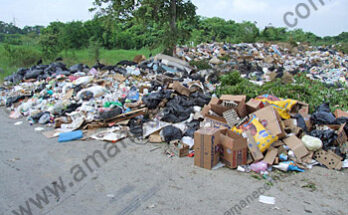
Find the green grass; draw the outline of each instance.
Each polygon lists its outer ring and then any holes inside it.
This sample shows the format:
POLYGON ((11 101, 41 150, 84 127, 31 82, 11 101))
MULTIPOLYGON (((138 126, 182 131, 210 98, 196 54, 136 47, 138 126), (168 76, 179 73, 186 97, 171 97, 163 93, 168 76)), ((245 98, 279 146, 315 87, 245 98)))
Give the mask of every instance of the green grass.
MULTIPOLYGON (((145 55, 147 59, 151 52, 153 56, 160 52, 160 49, 152 50, 145 48, 138 50, 121 50, 123 49, 112 50, 100 49, 100 56, 99 58, 101 63, 109 65, 114 65, 118 62, 122 60, 133 60, 135 56, 140 55, 145 55)), ((5 77, 17 71, 18 68, 23 67, 29 67, 35 64, 35 63, 31 63, 25 62, 26 56, 21 55, 21 52, 15 56, 19 59, 9 59, 8 57, 4 57, 5 51, 4 44, 0 44, 0 68, 4 71, 0 73, 0 82, 4 80, 5 77)), ((61 56, 68 67, 74 64, 81 63, 91 66, 95 65, 95 58, 93 54, 91 49, 85 48, 87 49, 62 51, 58 56, 61 56)), ((34 46, 14 46, 21 50, 23 48, 28 49, 35 53, 39 52, 42 57, 42 53, 38 47, 34 46)), ((35 58, 35 62, 37 62, 40 58, 40 56, 35 58)), ((45 64, 49 64, 49 61, 44 61, 45 64)))

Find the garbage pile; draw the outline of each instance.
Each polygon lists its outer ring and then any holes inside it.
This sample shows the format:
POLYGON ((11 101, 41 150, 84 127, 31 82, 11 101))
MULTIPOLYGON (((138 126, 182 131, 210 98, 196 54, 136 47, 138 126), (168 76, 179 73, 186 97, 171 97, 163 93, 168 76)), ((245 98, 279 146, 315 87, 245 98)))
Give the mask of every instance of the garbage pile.
POLYGON ((270 95, 261 95, 248 101, 244 95, 223 95, 219 98, 213 98, 202 110, 204 120, 200 129, 194 133, 194 143, 195 155, 194 162, 196 166, 211 169, 221 161, 227 167, 245 172, 252 171, 266 175, 274 169, 278 169, 282 171, 297 171, 302 172, 318 164, 325 166, 330 169, 339 170, 343 167, 347 168, 347 160, 348 144, 347 140, 348 126, 348 113, 337 109, 333 115, 328 104, 322 104, 311 116, 308 112, 309 104, 290 99, 283 99, 270 95))
POLYGON ((242 76, 257 84, 261 85, 276 78, 280 78, 284 77, 289 82, 293 81, 292 77, 298 73, 306 73, 308 77, 314 80, 319 80, 329 85, 339 83, 348 86, 348 56, 335 50, 334 47, 313 47, 298 43, 296 47, 292 46, 288 43, 272 44, 268 43, 240 44, 213 43, 209 44, 202 44, 193 48, 183 47, 177 48, 177 52, 179 57, 188 61, 207 61, 213 69, 224 73, 233 70, 237 70, 241 72, 242 76))
MULTIPOLYGON (((58 142, 92 139, 115 143, 126 138, 131 138, 135 141, 147 141, 151 143, 167 143, 165 152, 169 156, 194 157, 194 165, 212 170, 218 164, 243 171, 252 171, 263 174, 275 168, 284 171, 304 171, 317 164, 323 165, 331 169, 340 169, 347 166, 347 156, 348 113, 338 110, 332 115, 328 104, 323 104, 310 116, 309 105, 303 102, 290 99, 283 99, 270 95, 261 95, 248 101, 245 95, 223 95, 219 98, 214 94, 218 81, 218 73, 213 70, 199 71, 186 62, 195 58, 199 59, 219 55, 223 51, 230 54, 243 50, 253 58, 257 55, 261 60, 255 61, 254 66, 268 65, 263 58, 270 56, 283 64, 273 62, 274 68, 278 70, 293 71, 285 65, 284 50, 273 46, 268 56, 259 49, 269 50, 265 44, 257 44, 251 49, 251 44, 231 45, 223 45, 222 49, 214 49, 218 44, 212 44, 208 50, 213 49, 213 53, 208 52, 204 47, 197 48, 197 53, 184 49, 186 61, 161 54, 147 60, 142 56, 135 57, 134 61, 122 61, 112 66, 97 64, 91 68, 86 65, 78 64, 68 68, 60 62, 20 69, 6 79, 4 87, 0 88, 1 98, 0 102, 11 111, 10 118, 16 119, 25 118, 31 124, 46 125, 54 129, 36 127, 34 131, 40 131, 48 138, 58 137, 58 142)), ((335 54, 341 65, 345 65, 346 59, 335 54)), ((316 52, 306 52, 306 56, 299 55, 299 59, 316 52)), ((253 71, 251 67, 241 72, 253 71)), ((233 65, 232 61, 224 65, 233 65)), ((240 66, 239 61, 233 66, 240 66)))
MULTIPOLYGON (((132 61, 122 61, 113 66, 107 66, 99 63, 91 68, 86 65, 78 64, 68 68, 62 62, 55 62, 48 65, 40 65, 29 68, 22 68, 12 75, 6 78, 5 84, 1 91, 1 103, 11 110, 10 117, 14 119, 25 117, 32 124, 48 125, 56 129, 52 131, 44 131, 44 135, 51 138, 59 135, 59 142, 90 138, 115 142, 131 135, 137 138, 155 138, 153 133, 161 131, 161 139, 168 141, 189 137, 193 145, 193 134, 199 127, 199 119, 201 108, 210 102, 211 94, 215 89, 216 84, 205 81, 204 77, 196 74, 187 62, 168 56, 160 54, 148 60, 143 56, 138 56, 132 61)), ((209 76, 213 79, 217 80, 217 77, 209 76)))

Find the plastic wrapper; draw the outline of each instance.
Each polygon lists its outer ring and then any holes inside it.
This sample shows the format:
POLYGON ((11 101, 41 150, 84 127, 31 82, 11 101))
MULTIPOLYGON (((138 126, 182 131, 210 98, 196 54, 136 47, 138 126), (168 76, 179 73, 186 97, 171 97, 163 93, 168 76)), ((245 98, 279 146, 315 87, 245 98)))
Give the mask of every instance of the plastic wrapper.
POLYGON ((238 127, 244 131, 250 131, 257 145, 261 152, 263 152, 267 150, 271 145, 274 142, 278 140, 278 137, 271 134, 257 119, 255 115, 252 115, 251 119, 247 122, 238 127))
POLYGON ((269 104, 273 106, 274 108, 279 114, 283 119, 288 119, 291 117, 289 113, 293 107, 293 106, 297 104, 297 102, 296 100, 288 99, 280 99, 276 97, 271 95, 265 94, 266 95, 258 96, 256 99, 263 102, 265 106, 265 104, 269 104))

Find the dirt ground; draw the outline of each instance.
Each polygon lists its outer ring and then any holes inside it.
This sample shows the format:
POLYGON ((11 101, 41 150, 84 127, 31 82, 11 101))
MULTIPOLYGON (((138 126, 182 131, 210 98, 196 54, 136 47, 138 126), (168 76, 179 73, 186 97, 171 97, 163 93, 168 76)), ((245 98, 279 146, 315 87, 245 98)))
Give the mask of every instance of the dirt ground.
POLYGON ((129 140, 117 143, 117 153, 113 154, 108 151, 111 145, 96 141, 79 141, 63 143, 58 143, 57 138, 48 139, 32 127, 24 119, 16 120, 9 119, 5 110, 0 108, 0 215, 21 214, 48 214, 52 215, 71 214, 93 215, 98 214, 108 215, 145 214, 227 214, 325 214, 329 215, 340 214, 348 214, 348 170, 340 171, 329 170, 322 167, 316 167, 304 173, 288 175, 276 183, 271 187, 267 186, 266 180, 254 178, 251 173, 245 173, 225 168, 210 171, 193 166, 193 158, 168 158, 163 152, 162 148, 153 150, 157 145, 150 144, 144 145, 135 144, 129 140), (91 163, 89 170, 83 160, 98 150, 104 154, 108 160, 99 159, 99 168, 91 163), (261 194, 268 196, 275 197, 275 205, 260 203, 257 197, 261 194), (51 192, 54 185, 62 185, 62 181, 66 191, 58 193, 51 192), (38 194, 40 199, 45 193, 47 198, 38 201, 38 194), (22 125, 13 125, 19 121, 23 121, 22 125), (80 181, 74 181, 77 177, 80 181))

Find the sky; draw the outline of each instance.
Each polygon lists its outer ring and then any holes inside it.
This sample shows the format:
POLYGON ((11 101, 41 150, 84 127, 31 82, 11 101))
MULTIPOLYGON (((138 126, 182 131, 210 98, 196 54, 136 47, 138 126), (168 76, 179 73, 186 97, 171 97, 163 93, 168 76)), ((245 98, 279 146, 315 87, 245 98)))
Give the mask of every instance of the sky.
MULTIPOLYGON (((293 23, 297 17, 298 25, 294 28, 301 28, 305 31, 309 31, 321 36, 334 36, 348 30, 348 7, 347 0, 256 0, 191 0, 198 7, 197 14, 206 17, 220 17, 228 20, 229 19, 239 22, 246 21, 257 22, 257 26, 261 28, 270 25, 277 27, 287 27, 284 22, 283 17, 286 12, 293 12, 294 16, 288 16, 289 22, 293 23), (299 18, 296 14, 296 6, 302 3, 299 9, 300 15, 306 13, 306 5, 309 10, 308 17, 304 19, 299 18), (316 11, 310 3, 310 1, 317 7, 316 11), (324 1, 324 6, 319 2, 324 1)), ((0 21, 11 22, 15 21, 15 24, 20 27, 38 25, 47 25, 53 21, 60 21, 64 22, 78 20, 84 21, 93 18, 93 14, 87 10, 92 7, 92 0, 0 0, 0 21)))

